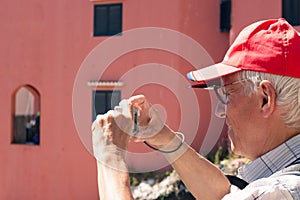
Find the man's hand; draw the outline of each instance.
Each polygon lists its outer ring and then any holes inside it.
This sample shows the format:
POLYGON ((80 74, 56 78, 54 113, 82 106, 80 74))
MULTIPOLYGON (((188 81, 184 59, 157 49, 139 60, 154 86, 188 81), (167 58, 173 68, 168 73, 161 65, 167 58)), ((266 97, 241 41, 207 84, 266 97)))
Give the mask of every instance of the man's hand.
POLYGON ((128 142, 130 138, 130 134, 132 130, 132 121, 130 116, 125 116, 120 112, 116 110, 112 110, 103 115, 98 115, 95 121, 92 126, 92 135, 94 156, 97 158, 98 179, 99 195, 101 199, 131 200, 133 199, 131 192, 130 185, 130 179, 125 161, 125 155, 127 148, 128 142))
POLYGON ((133 124, 130 116, 125 116, 119 112, 115 110, 112 110, 103 115, 98 115, 92 126, 92 135, 93 147, 94 155, 98 161, 113 168, 123 170, 127 170, 125 164, 124 157, 126 152, 129 139, 133 124))
POLYGON ((159 147, 163 147, 171 142, 175 135, 175 133, 163 122, 158 114, 152 106, 143 95, 132 96, 128 101, 130 110, 134 107, 138 108, 140 111, 140 117, 139 121, 140 123, 139 132, 135 135, 133 139, 137 142, 140 141, 146 141, 149 143, 159 147))

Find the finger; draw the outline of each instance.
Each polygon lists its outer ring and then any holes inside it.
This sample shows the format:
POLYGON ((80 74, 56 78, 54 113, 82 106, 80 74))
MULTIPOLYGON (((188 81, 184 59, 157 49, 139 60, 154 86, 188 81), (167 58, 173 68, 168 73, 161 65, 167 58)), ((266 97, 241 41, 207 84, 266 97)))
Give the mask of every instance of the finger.
POLYGON ((150 120, 150 115, 149 111, 152 106, 151 105, 146 99, 144 95, 136 95, 138 96, 134 96, 130 98, 129 97, 128 103, 129 101, 129 107, 131 115, 132 118, 133 108, 133 107, 138 108, 140 112, 140 125, 144 126, 147 125, 150 120))
POLYGON ((133 104, 142 105, 143 105, 146 100, 146 99, 144 95, 135 95, 137 96, 133 96, 128 99, 129 104, 135 105, 133 104))
POLYGON ((115 110, 109 110, 108 112, 104 114, 104 118, 105 120, 110 122, 116 117, 121 114, 119 111, 115 110))
POLYGON ((98 125, 97 121, 96 120, 92 123, 91 130, 93 132, 95 130, 98 125))
POLYGON ((130 113, 128 101, 127 99, 124 99, 120 101, 119 104, 119 105, 122 109, 121 113, 129 117, 130 115, 130 113))
POLYGON ((114 109, 116 111, 122 113, 123 110, 121 106, 115 106, 114 109))
POLYGON ((93 132, 95 130, 97 126, 102 126, 103 122, 102 121, 102 115, 97 115, 95 120, 94 120, 92 124, 91 129, 93 132))
POLYGON ((103 129, 106 130, 110 130, 111 125, 114 124, 114 118, 118 113, 117 111, 113 110, 109 110, 108 112, 103 115, 103 119, 101 120, 103 129))
POLYGON ((101 126, 102 126, 103 114, 100 114, 96 116, 96 120, 95 121, 101 126))
POLYGON ((137 96, 133 96, 128 99, 128 103, 130 108, 132 108, 132 106, 133 106, 139 109, 139 110, 143 110, 149 108, 149 104, 144 95, 135 95, 137 96))

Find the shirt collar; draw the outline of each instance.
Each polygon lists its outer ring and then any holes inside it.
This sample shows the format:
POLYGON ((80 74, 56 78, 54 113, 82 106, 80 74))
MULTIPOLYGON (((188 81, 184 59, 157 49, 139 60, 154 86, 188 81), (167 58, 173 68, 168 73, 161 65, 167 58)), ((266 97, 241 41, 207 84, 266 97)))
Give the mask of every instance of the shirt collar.
POLYGON ((258 179, 268 177, 278 171, 283 169, 287 166, 291 164, 300 157, 300 133, 274 149, 265 154, 253 161, 243 167, 239 169, 239 175, 246 181, 250 183, 258 179))

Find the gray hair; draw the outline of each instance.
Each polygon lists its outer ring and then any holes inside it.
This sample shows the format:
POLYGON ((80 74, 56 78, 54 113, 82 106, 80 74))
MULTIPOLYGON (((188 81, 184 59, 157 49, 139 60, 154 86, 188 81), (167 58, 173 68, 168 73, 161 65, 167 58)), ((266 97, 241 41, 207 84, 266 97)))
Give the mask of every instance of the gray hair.
POLYGON ((250 81, 251 84, 246 84, 243 91, 247 94, 250 94, 256 91, 259 84, 262 80, 267 80, 271 82, 276 92, 276 104, 280 107, 281 111, 281 115, 284 121, 287 126, 293 128, 300 129, 300 79, 292 77, 271 74, 260 72, 250 71, 244 70, 237 73, 238 80, 242 80, 246 79, 250 81))

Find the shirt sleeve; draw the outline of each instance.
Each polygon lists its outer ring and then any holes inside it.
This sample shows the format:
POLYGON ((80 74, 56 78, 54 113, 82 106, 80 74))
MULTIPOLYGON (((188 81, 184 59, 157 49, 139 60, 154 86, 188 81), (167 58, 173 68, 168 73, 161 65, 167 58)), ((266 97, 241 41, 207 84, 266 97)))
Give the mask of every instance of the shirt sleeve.
POLYGON ((231 186, 230 193, 226 195, 221 199, 224 200, 237 200, 235 199, 244 200, 271 200, 269 199, 276 200, 294 200, 289 190, 290 189, 285 188, 285 186, 279 183, 271 186, 269 185, 259 185, 261 186, 255 185, 251 186, 251 185, 247 186, 245 189, 241 190, 239 189, 235 186, 231 186))

